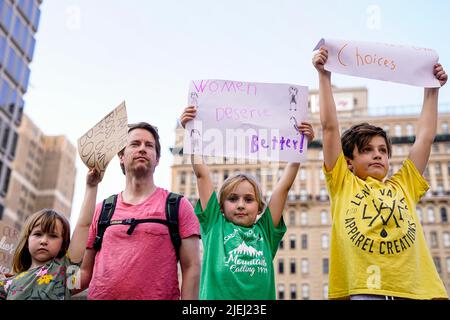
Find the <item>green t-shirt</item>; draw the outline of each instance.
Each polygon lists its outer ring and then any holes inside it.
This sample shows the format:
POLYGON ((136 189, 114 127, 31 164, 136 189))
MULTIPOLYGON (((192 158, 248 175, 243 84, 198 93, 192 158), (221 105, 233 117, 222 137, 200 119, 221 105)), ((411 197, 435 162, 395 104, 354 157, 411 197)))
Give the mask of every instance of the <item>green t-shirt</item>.
POLYGON ((66 256, 62 258, 56 258, 45 265, 39 267, 33 268, 15 275, 12 277, 4 279, 0 279, 0 300, 4 299, 9 300, 63 300, 70 299, 71 295, 69 288, 75 287, 74 283, 68 284, 68 280, 75 280, 76 278, 72 277, 79 269, 79 265, 71 263, 69 258, 66 256))
POLYGON ((276 298, 274 274, 274 270, 272 261, 277 251, 279 243, 286 231, 286 227, 282 218, 278 227, 274 226, 268 206, 259 220, 251 227, 238 226, 227 220, 222 213, 214 191, 203 213, 199 200, 196 206, 195 211, 200 223, 203 246, 203 259, 199 298, 205 300, 267 300, 276 298))

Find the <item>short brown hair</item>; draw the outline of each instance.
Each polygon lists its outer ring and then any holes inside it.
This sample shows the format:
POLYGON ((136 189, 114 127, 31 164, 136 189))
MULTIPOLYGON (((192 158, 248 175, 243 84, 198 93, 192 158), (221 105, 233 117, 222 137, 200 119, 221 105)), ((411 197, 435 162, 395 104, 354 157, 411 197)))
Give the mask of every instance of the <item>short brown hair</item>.
POLYGON ((388 156, 390 159, 392 151, 392 147, 390 139, 384 129, 375 126, 368 123, 359 123, 361 124, 354 125, 348 129, 344 131, 341 137, 341 142, 344 155, 348 158, 353 159, 353 152, 356 145, 360 152, 365 146, 369 144, 370 140, 375 136, 381 136, 385 140, 388 151, 388 156))
POLYGON ((21 237, 17 246, 13 259, 13 273, 19 273, 28 270, 31 266, 32 261, 28 246, 28 239, 33 229, 39 224, 43 233, 51 233, 55 231, 56 227, 56 220, 58 219, 61 221, 63 229, 62 234, 63 241, 59 252, 56 258, 60 258, 64 257, 68 249, 70 242, 70 225, 68 221, 64 216, 53 210, 49 209, 44 209, 35 213, 28 218, 22 230, 21 237))
POLYGON ((219 192, 219 204, 222 211, 224 207, 224 203, 229 193, 240 183, 244 181, 248 181, 254 188, 256 201, 258 202, 258 212, 261 214, 266 204, 263 198, 261 189, 258 183, 254 177, 248 174, 243 173, 239 173, 226 179, 222 185, 219 192))
MULTIPOLYGON (((161 148, 158 131, 157 127, 153 126, 150 124, 146 122, 138 122, 140 123, 133 124, 129 124, 128 127, 128 134, 132 131, 136 129, 143 129, 149 131, 153 136, 155 140, 155 146, 157 159, 159 159, 160 158, 161 148)), ((122 170, 123 174, 125 174, 125 169, 124 165, 120 162, 120 166, 122 170)), ((119 156, 123 154, 125 148, 118 153, 119 156)))

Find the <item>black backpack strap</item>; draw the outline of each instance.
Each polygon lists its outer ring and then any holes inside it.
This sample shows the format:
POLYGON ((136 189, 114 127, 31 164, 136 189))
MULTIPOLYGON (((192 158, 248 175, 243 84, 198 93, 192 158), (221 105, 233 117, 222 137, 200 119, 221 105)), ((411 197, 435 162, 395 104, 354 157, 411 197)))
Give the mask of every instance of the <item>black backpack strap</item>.
POLYGON ((180 258, 179 249, 181 245, 181 237, 179 232, 178 221, 179 206, 181 199, 183 196, 179 194, 174 193, 170 192, 168 196, 166 202, 166 218, 169 223, 168 225, 169 231, 170 236, 176 252, 177 260, 181 259, 180 258))
POLYGON ((133 235, 132 234, 138 224, 143 223, 159 223, 165 225, 169 228, 169 223, 167 220, 151 218, 146 219, 142 219, 128 218, 130 219, 118 220, 110 220, 109 226, 110 225, 119 225, 117 224, 126 225, 130 225, 130 227, 127 231, 128 236, 129 235, 133 235))
POLYGON ((117 193, 104 200, 102 206, 102 210, 98 222, 97 235, 94 241, 93 246, 96 251, 99 251, 101 247, 104 233, 106 229, 110 224, 112 216, 114 212, 117 200, 117 193))

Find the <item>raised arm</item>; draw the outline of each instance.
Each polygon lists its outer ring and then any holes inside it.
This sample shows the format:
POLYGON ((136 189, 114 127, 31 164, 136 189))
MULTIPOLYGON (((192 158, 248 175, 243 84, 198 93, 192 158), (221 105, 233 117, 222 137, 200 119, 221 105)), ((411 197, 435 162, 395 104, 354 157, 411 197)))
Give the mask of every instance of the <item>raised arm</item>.
MULTIPOLYGON (((204 162, 202 156, 191 154, 191 162, 193 169, 194 173, 196 176, 198 189, 202 210, 204 210, 214 190, 209 170, 207 166, 204 162)), ((184 111, 180 119, 181 124, 184 129, 186 124, 186 123, 194 119, 196 115, 197 111, 195 107, 189 105, 184 111)))
MULTIPOLYGON (((414 164, 419 172, 422 174, 426 168, 430 154, 432 145, 435 138, 437 129, 438 101, 439 88, 424 88, 424 98, 422 110, 417 125, 417 132, 415 141, 410 150, 409 158, 414 164)), ((442 86, 447 82, 447 75, 441 65, 437 64, 434 68, 434 74, 442 86)))
MULTIPOLYGON (((280 222, 288 193, 296 177, 300 164, 298 163, 288 163, 285 168, 283 174, 277 183, 273 191, 271 198, 269 202, 269 207, 274 225, 277 228, 280 222)), ((312 127, 309 123, 303 122, 298 126, 301 132, 305 134, 308 140, 308 142, 314 140, 314 133, 312 127)))
POLYGON ((331 73, 325 70, 324 66, 328 58, 328 50, 322 46, 313 58, 313 64, 318 71, 319 79, 319 96, 320 118, 323 134, 323 154, 325 167, 327 171, 331 170, 335 165, 338 157, 342 149, 339 130, 339 125, 337 117, 336 108, 332 92, 331 81, 331 73))
POLYGON ((98 184, 101 180, 100 174, 94 169, 90 169, 87 175, 85 194, 80 213, 68 250, 71 261, 75 263, 81 262, 85 251, 89 230, 95 209, 95 203, 97 194, 98 184))

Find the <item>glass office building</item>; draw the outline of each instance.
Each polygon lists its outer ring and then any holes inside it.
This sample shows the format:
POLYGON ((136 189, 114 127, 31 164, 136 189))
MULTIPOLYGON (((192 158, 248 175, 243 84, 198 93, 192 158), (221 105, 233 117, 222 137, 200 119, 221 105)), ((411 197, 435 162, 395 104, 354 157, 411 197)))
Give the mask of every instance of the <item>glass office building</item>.
POLYGON ((40 18, 40 6, 43 0, 0 0, 0 221, 4 212, 4 198, 8 190, 11 173, 11 162, 14 160, 18 139, 17 129, 21 122, 24 106, 24 101, 23 97, 27 91, 30 75, 30 70, 29 65, 32 60, 36 41, 35 34, 37 31, 40 18))

